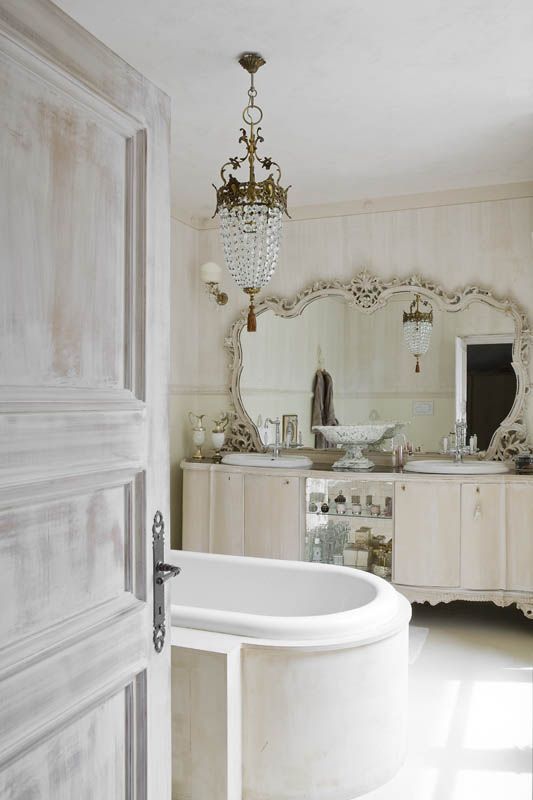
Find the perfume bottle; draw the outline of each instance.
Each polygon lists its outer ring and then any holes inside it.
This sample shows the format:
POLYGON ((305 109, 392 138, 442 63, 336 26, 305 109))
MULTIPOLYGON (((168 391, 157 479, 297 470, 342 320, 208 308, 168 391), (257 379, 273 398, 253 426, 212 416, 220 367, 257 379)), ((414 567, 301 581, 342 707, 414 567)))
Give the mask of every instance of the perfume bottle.
POLYGON ((355 567, 368 571, 370 562, 370 552, 371 528, 367 526, 361 526, 355 533, 355 542, 354 546, 355 550, 355 567))
POLYGON ((388 572, 389 567, 387 565, 387 544, 383 535, 379 535, 374 538, 373 542, 372 563, 372 573, 380 577, 385 578, 388 572))
POLYGON ((321 562, 322 556, 322 547, 320 537, 315 537, 312 552, 312 562, 321 562))
POLYGON ((314 499, 311 499, 308 507, 309 512, 315 513, 318 511, 318 507, 314 499))
POLYGON ((330 508, 328 499, 326 498, 325 498, 323 504, 322 502, 321 509, 322 513, 328 513, 330 508))
POLYGON ((373 499, 371 494, 366 496, 366 501, 364 509, 364 514, 368 516, 369 515, 371 514, 371 508, 373 503, 373 499))
POLYGON ((386 496, 385 501, 384 516, 388 517, 392 517, 392 497, 390 496, 386 496))
POLYGON ((346 497, 340 491, 335 499, 336 509, 337 514, 346 514, 346 497))
POLYGON ((360 495, 352 495, 352 513, 355 515, 360 515, 362 510, 360 499, 360 495))

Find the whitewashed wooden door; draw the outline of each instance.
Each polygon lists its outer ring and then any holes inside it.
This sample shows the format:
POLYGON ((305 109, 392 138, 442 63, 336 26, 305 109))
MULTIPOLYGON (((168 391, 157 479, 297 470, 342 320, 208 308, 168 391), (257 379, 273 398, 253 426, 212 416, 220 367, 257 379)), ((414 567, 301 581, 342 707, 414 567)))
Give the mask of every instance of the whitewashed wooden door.
POLYGON ((158 508, 168 521, 167 350, 169 235, 168 162, 169 102, 163 94, 46 0, 0 0, 0 797, 4 800, 162 800, 170 798, 170 644, 157 655, 152 642, 152 518, 158 508))

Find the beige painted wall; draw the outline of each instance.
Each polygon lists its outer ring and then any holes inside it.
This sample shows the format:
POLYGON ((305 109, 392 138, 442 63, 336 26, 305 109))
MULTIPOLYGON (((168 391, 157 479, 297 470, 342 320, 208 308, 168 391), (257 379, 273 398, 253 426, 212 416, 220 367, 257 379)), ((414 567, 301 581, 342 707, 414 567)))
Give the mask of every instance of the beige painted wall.
MULTIPOLYGON (((533 321, 533 197, 460 203, 417 208, 354 214, 349 216, 286 221, 279 267, 267 290, 269 294, 293 294, 314 280, 326 278, 349 278, 364 267, 386 279, 394 275, 405 277, 417 272, 450 290, 472 284, 492 287, 494 294, 519 301, 533 321)), ((219 308, 205 295, 199 281, 199 265, 208 260, 223 261, 216 228, 197 231, 173 220, 172 342, 171 439, 173 538, 177 543, 181 513, 178 463, 191 449, 185 414, 190 409, 210 415, 226 405, 227 361, 223 349, 223 342, 231 324, 247 300, 233 285, 229 276, 225 276, 224 287, 230 297, 227 307, 219 308)), ((528 413, 529 428, 533 431, 533 405, 530 401, 528 413)))

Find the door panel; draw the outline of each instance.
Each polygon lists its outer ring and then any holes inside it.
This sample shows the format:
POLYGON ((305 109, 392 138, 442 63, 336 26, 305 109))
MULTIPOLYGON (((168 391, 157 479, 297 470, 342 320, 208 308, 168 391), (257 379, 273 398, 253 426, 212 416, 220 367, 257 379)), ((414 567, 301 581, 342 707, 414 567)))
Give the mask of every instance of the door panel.
POLYGON ((126 570, 130 571, 129 560, 131 529, 126 530, 126 499, 130 486, 103 489, 89 494, 59 499, 0 511, 0 608, 12 605, 14 613, 0 617, 0 639, 7 644, 20 637, 21 630, 27 636, 63 620, 67 608, 72 615, 89 611, 96 602, 106 602, 124 593, 126 570), (25 580, 21 582, 21 564, 25 580))
POLYGON ((398 584, 418 586, 452 587, 459 586, 460 576, 460 485, 456 483, 416 481, 395 484, 394 537, 394 568, 393 581, 398 584))
POLYGON ((98 797, 119 800, 126 798, 126 764, 127 732, 123 722, 126 715, 126 691, 122 689, 96 707, 89 710, 78 720, 57 731, 34 749, 11 765, 0 775, 0 796, 5 800, 20 800, 21 796, 34 797, 52 797, 56 800, 71 800, 76 797, 98 797))
POLYGON ((19 313, 1 316, 2 346, 12 354, 0 367, 0 383, 14 385, 116 387, 124 386, 124 272, 127 186, 126 163, 127 138, 94 111, 76 102, 59 87, 46 85, 27 63, 8 61, 3 57, 1 115, 10 122, 0 130, 0 147, 5 158, 2 177, 9 187, 7 208, 8 238, 6 245, 13 257, 8 275, 8 295, 18 298, 19 313), (91 267, 86 270, 75 268, 81 262, 91 267), (77 292, 71 291, 75 279, 77 292))
POLYGON ((168 179, 168 99, 47 0, 0 0, 0 141, 3 184, 0 196, 0 261, 3 271, 0 298, 0 685, 0 797, 69 800, 73 797, 151 800, 170 797, 170 645, 157 655, 153 646, 151 521, 158 508, 168 520, 168 447, 167 414, 169 216, 168 179))

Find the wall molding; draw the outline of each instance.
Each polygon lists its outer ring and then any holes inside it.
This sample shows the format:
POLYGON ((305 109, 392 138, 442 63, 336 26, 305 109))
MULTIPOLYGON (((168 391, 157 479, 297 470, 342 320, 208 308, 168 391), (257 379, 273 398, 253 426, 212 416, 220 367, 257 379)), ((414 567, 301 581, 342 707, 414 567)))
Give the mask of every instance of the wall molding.
MULTIPOLYGON (((439 391, 397 391, 391 390, 387 391, 365 392, 334 391, 334 399, 351 400, 367 400, 382 399, 389 400, 398 399, 402 400, 443 399, 455 399, 455 389, 439 391)), ((312 400, 313 394, 310 389, 286 389, 280 388, 270 389, 267 387, 248 387, 240 390, 243 398, 247 396, 278 395, 282 396, 297 395, 303 395, 312 400)))
POLYGON ((168 391, 169 395, 172 396, 225 396, 229 397, 228 387, 225 385, 219 385, 211 387, 207 386, 193 385, 169 384, 168 391))
MULTIPOLYGON (((347 202, 290 207, 291 219, 285 220, 287 224, 304 221, 378 213, 412 210, 445 206, 482 203, 516 199, 533 198, 533 180, 515 183, 481 186, 412 194, 357 199, 347 202)), ((171 218, 198 231, 209 230, 218 228, 218 221, 215 219, 190 215, 181 209, 172 210, 171 218)))

